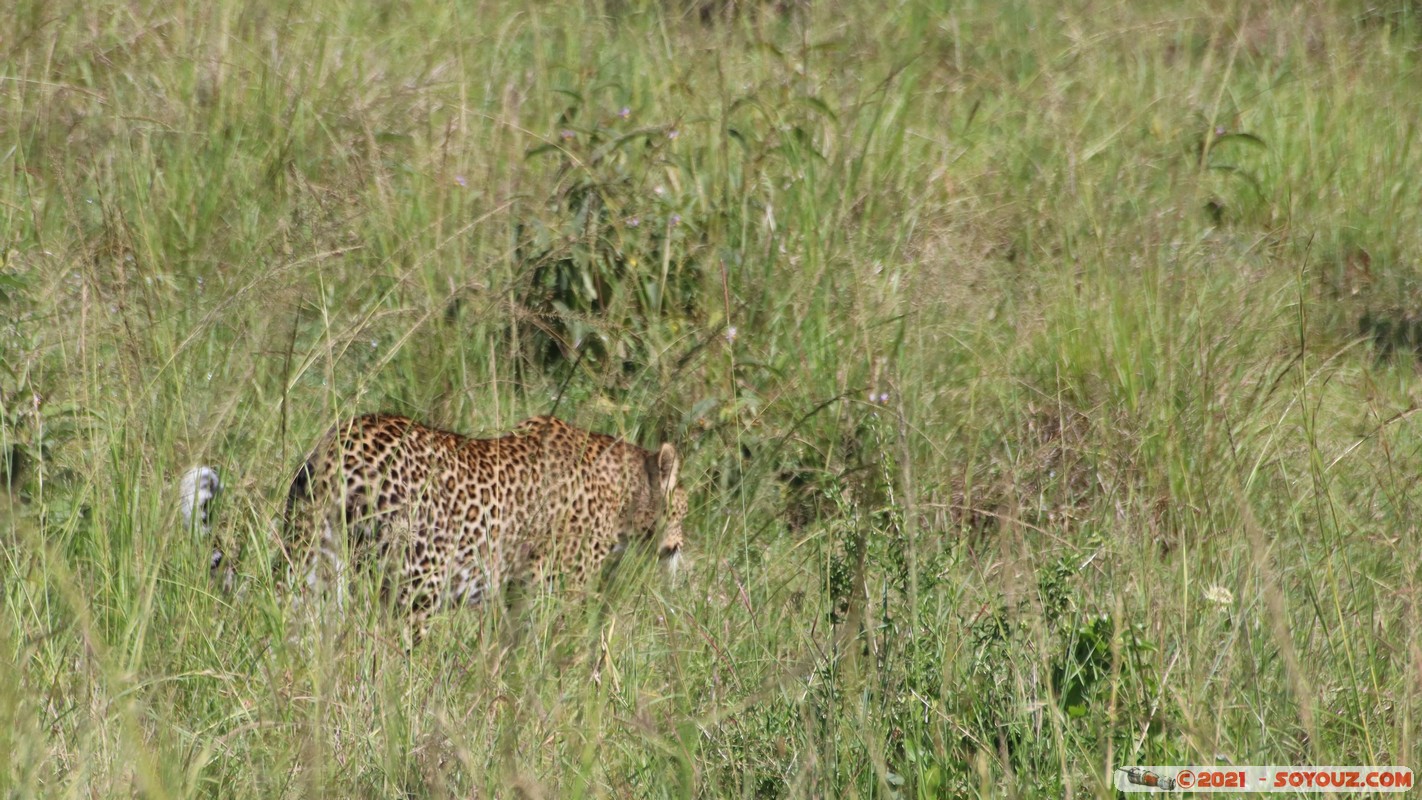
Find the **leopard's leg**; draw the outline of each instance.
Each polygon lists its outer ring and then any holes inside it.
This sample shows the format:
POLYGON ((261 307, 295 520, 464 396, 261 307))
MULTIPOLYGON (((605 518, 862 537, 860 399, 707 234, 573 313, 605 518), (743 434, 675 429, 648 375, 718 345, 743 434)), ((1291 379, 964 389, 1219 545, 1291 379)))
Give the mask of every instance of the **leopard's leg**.
POLYGON ((526 539, 490 556, 493 560, 504 559, 508 569, 502 576, 500 590, 502 597, 502 603, 508 618, 516 630, 527 627, 528 616, 533 606, 533 600, 541 593, 549 591, 552 585, 548 568, 547 542, 526 539))
POLYGON ((403 632, 407 650, 411 650, 422 642, 428 633, 428 619, 435 606, 427 594, 415 594, 409 600, 408 610, 403 632))
POLYGON ((412 543, 417 539, 418 527, 402 510, 387 514, 382 520, 376 539, 367 545, 368 566, 373 570, 377 581, 381 609, 388 620, 395 621, 398 626, 407 651, 423 637, 424 620, 419 621, 418 630, 411 625, 424 592, 423 581, 411 572, 411 563, 415 556, 412 543))
POLYGON ((402 580, 391 591, 395 598, 390 608, 393 617, 402 630, 402 637, 406 643, 407 649, 418 645, 427 635, 430 616, 440 608, 441 593, 436 581, 417 578, 413 580, 402 580))
POLYGON ((483 586, 476 580, 471 584, 461 583, 460 578, 472 577, 459 569, 459 562, 448 543, 436 534, 437 520, 420 517, 399 529, 400 566, 384 572, 394 584, 390 589, 394 601, 391 606, 392 615, 403 619, 404 636, 411 648, 427 636, 429 617, 446 605, 469 599, 466 595, 472 591, 476 603, 483 586))
POLYGON ((350 543, 377 529, 377 521, 370 513, 364 488, 358 484, 348 483, 338 492, 333 489, 328 479, 307 479, 311 481, 299 497, 294 486, 282 538, 282 556, 274 566, 288 576, 293 603, 302 605, 301 595, 314 595, 326 600, 327 592, 338 610, 345 610, 350 586, 350 543))
POLYGON ((344 612, 349 585, 348 563, 346 558, 345 537, 339 529, 344 526, 332 524, 328 521, 324 526, 319 540, 308 561, 305 582, 307 589, 315 594, 330 590, 335 608, 338 612, 344 612))

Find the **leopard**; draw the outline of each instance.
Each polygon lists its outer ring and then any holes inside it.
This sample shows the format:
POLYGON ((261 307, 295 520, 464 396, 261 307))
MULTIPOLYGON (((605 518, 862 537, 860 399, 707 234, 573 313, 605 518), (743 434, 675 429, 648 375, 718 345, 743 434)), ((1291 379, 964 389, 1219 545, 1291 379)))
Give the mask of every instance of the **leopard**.
POLYGON ((297 583, 314 589, 330 584, 350 565, 378 565, 381 593, 394 611, 405 616, 412 641, 424 639, 431 613, 451 606, 477 606, 511 588, 583 587, 612 571, 631 551, 654 553, 666 572, 676 575, 682 555, 688 495, 679 483, 680 457, 671 442, 651 451, 610 435, 586 430, 549 415, 528 418, 504 436, 476 438, 432 427, 405 416, 377 413, 346 419, 330 428, 300 465, 290 483, 281 522, 280 556, 272 561, 297 583))

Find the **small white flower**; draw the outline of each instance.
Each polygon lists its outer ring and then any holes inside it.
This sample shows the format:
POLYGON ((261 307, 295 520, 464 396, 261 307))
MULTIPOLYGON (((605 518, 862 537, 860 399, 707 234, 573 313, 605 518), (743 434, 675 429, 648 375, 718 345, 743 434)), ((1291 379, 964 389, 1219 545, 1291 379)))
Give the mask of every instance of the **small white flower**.
POLYGON ((1205 590, 1204 597, 1207 601, 1221 605, 1231 605, 1235 602, 1231 591, 1225 587, 1218 585, 1212 585, 1205 590))
POLYGON ((732 344, 737 338, 738 334, 738 330, 736 326, 732 325, 727 327, 724 335, 727 342, 732 344))

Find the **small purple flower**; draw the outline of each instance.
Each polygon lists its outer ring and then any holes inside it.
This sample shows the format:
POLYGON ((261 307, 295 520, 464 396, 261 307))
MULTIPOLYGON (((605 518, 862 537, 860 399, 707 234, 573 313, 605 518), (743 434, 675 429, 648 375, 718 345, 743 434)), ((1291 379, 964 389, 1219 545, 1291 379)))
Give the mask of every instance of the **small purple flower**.
POLYGON ((458 175, 454 177, 454 182, 461 187, 467 187, 468 183, 466 177, 462 175, 458 175))
POLYGON ((618 116, 623 119, 626 119, 630 117, 631 111, 630 107, 624 106, 618 111, 618 116))
POLYGON ((574 139, 576 135, 574 131, 570 129, 565 129, 560 132, 561 139, 568 140, 574 139))
POLYGON ((1227 134, 1227 128, 1224 126, 1217 126, 1214 131, 1214 135, 1217 137, 1223 136, 1227 134))
POLYGON ((667 131, 667 138, 671 140, 676 140, 679 136, 679 130, 674 128, 667 131))
POLYGON ((679 225, 682 219, 680 215, 673 213, 670 218, 670 224, 673 226, 679 225))
POLYGON ((734 343, 738 335, 738 330, 736 326, 732 325, 728 326, 724 334, 725 338, 728 343, 734 343))
POLYGON ((633 228, 639 227, 640 223, 640 218, 636 216, 632 216, 626 220, 627 226, 633 228))

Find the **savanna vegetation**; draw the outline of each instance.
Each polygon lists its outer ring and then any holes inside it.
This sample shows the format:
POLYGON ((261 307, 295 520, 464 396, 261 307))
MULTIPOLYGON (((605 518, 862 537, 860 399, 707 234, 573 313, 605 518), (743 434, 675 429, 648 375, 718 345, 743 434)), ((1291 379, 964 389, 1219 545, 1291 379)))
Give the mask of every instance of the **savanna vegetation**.
POLYGON ((778 2, 687 0, 534 3, 310 0, 296 3, 15 0, 0 37, 0 786, 7 797, 1110 797, 1115 768, 1131 764, 1422 764, 1419 365, 1422 336, 1422 9, 1413 1, 778 2), (337 417, 379 408, 471 433, 497 431, 541 412, 649 444, 676 441, 691 491, 686 574, 676 583, 634 568, 602 593, 553 592, 515 614, 501 605, 443 615, 412 653, 372 601, 314 622, 274 587, 267 539, 297 459, 337 417), (217 465, 226 484, 213 535, 242 551, 235 593, 208 580, 209 543, 182 528, 174 484, 197 463, 217 465))

